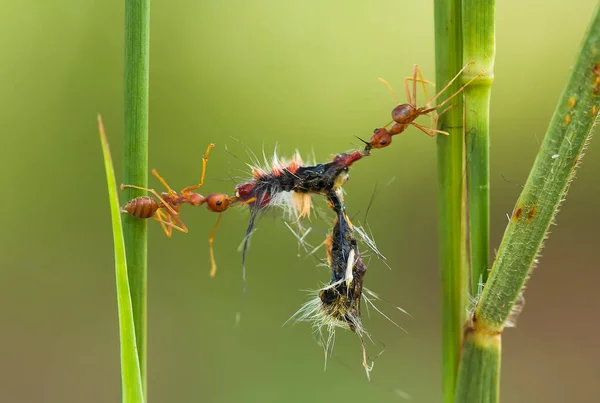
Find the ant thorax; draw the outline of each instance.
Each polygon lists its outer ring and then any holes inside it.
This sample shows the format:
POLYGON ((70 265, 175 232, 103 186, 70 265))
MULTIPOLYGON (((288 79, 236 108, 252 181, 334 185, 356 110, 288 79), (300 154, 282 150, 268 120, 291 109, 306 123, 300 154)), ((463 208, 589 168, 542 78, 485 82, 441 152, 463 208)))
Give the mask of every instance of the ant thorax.
POLYGON ((173 197, 171 194, 163 192, 162 194, 161 192, 161 198, 169 205, 173 207, 178 205, 182 203, 181 202, 178 197, 173 197))

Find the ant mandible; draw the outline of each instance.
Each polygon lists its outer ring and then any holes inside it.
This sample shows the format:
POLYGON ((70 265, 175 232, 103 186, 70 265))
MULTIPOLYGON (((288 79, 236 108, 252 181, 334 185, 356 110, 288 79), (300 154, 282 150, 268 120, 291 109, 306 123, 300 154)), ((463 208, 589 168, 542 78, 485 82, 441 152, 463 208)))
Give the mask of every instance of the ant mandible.
MULTIPOLYGON (((416 97, 417 87, 417 81, 422 84, 425 97, 428 98, 426 84, 434 85, 430 81, 424 80, 418 67, 415 63, 413 70, 413 76, 404 78, 404 87, 406 96, 408 103, 404 104, 400 104, 394 90, 388 82, 380 78, 379 80, 387 86, 390 90, 394 99, 398 105, 392 111, 392 121, 387 124, 383 127, 375 129, 370 141, 366 143, 365 151, 367 152, 374 148, 383 148, 389 146, 392 140, 392 136, 401 133, 411 124, 429 136, 433 136, 437 133, 446 135, 450 134, 448 132, 421 125, 413 121, 422 115, 427 115, 445 106, 448 102, 462 91, 470 84, 485 73, 482 71, 466 83, 457 91, 437 106, 431 106, 435 100, 443 94, 468 66, 475 63, 470 61, 449 81, 445 87, 432 98, 427 100, 427 103, 421 107, 417 107, 416 97), (409 81, 412 81, 412 99, 409 88, 409 81), (394 123, 388 131, 387 126, 394 123)), ((438 117, 455 105, 451 105, 436 115, 432 117, 436 125, 438 117)))
POLYGON ((209 247, 211 263, 210 277, 214 277, 216 273, 216 264, 212 245, 215 233, 223 214, 237 198, 220 193, 212 193, 205 197, 193 191, 201 188, 204 182, 206 167, 210 150, 215 146, 210 143, 202 160, 202 172, 199 184, 187 187, 177 194, 158 173, 156 169, 152 169, 152 174, 164 185, 168 192, 159 194, 156 190, 132 185, 121 185, 122 190, 130 188, 148 191, 156 197, 158 201, 148 196, 140 196, 129 201, 121 211, 134 217, 142 219, 151 218, 159 222, 167 237, 171 237, 173 228, 186 234, 189 230, 179 217, 179 211, 182 204, 189 204, 196 207, 205 204, 210 211, 219 213, 219 217, 209 236, 209 247))

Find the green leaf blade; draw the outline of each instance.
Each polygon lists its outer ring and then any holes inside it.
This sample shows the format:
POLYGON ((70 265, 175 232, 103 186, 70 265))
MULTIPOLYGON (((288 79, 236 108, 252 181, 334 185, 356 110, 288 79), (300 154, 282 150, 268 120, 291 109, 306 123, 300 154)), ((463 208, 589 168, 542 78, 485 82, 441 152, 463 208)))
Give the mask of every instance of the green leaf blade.
POLYGON ((127 264, 120 209, 113 165, 110 150, 101 117, 98 115, 98 123, 103 152, 109 198, 114 242, 117 300, 118 310, 121 354, 122 399, 123 403, 144 403, 144 398, 142 380, 138 356, 132 306, 127 271, 127 264))
POLYGON ((600 80, 596 65, 600 60, 600 18, 597 9, 566 87, 561 96, 532 169, 512 214, 511 220, 506 230, 493 266, 488 283, 484 289, 475 313, 477 320, 482 323, 491 331, 501 331, 510 318, 512 310, 534 265, 548 230, 564 198, 594 127, 600 105, 598 98, 598 87, 600 80))

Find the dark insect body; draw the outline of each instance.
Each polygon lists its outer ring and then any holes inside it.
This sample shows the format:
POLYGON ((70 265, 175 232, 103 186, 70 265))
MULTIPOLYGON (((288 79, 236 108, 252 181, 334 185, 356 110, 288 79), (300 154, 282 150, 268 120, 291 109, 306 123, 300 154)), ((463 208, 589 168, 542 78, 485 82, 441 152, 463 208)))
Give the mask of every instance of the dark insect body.
POLYGON ((343 153, 338 155, 330 162, 318 164, 311 166, 303 166, 301 161, 297 158, 287 165, 282 164, 277 160, 269 173, 257 168, 253 169, 253 179, 236 187, 236 197, 238 201, 246 203, 250 205, 251 214, 245 237, 242 254, 243 280, 245 284, 245 261, 249 238, 254 228, 257 214, 272 204, 278 204, 274 201, 281 193, 292 193, 292 206, 297 218, 310 215, 311 203, 311 194, 319 194, 328 196, 328 199, 340 199, 339 204, 342 205, 341 198, 337 193, 348 179, 348 172, 353 163, 361 159, 369 153, 356 151, 351 153, 343 153))
POLYGON ((200 189, 203 185, 209 152, 215 145, 210 143, 202 160, 202 171, 200 183, 183 189, 179 193, 172 190, 165 180, 153 169, 152 174, 164 185, 167 191, 160 194, 155 190, 132 185, 121 185, 122 190, 130 188, 148 191, 157 198, 142 196, 130 200, 121 211, 140 219, 151 218, 159 222, 167 237, 171 237, 173 229, 186 233, 189 231, 186 226, 181 220, 179 211, 182 205, 187 204, 194 206, 206 205, 209 211, 219 213, 219 217, 209 237, 209 247, 211 262, 210 276, 214 277, 216 273, 216 264, 212 245, 215 233, 222 216, 222 212, 226 211, 236 199, 225 194, 215 193, 204 196, 193 191, 200 189))
POLYGON ((345 153, 337 155, 333 161, 312 166, 299 166, 295 161, 285 167, 276 167, 269 173, 259 170, 254 170, 254 179, 236 187, 236 195, 239 201, 247 201, 254 198, 253 206, 264 207, 268 205, 274 195, 283 192, 294 192, 304 194, 308 193, 317 194, 326 194, 332 189, 340 188, 348 178, 347 173, 352 164, 368 154, 356 151, 352 153, 345 153))
POLYGON ((360 338, 362 350, 362 363, 368 377, 372 367, 368 362, 365 341, 365 337, 369 337, 362 324, 360 307, 363 289, 363 282, 367 269, 362 260, 354 233, 354 228, 345 212, 342 204, 341 209, 337 211, 333 229, 325 241, 328 264, 331 270, 331 277, 329 283, 318 291, 318 297, 306 302, 293 317, 298 321, 307 321, 311 322, 325 349, 326 357, 332 353, 336 327, 352 331, 360 338), (323 334, 323 329, 328 333, 326 338, 323 334))
MULTIPOLYGON (((418 108, 416 98, 417 86, 417 82, 421 83, 427 99, 427 93, 425 84, 432 84, 431 82, 424 80, 417 65, 414 65, 412 77, 405 77, 404 82, 405 93, 408 103, 404 104, 400 104, 392 87, 387 81, 380 79, 383 83, 387 85, 398 105, 392 111, 392 121, 383 127, 375 129, 370 141, 366 142, 365 153, 374 148, 383 148, 389 146, 392 140, 392 136, 402 133, 407 128, 411 125, 417 128, 429 136, 433 136, 437 133, 447 135, 447 132, 430 127, 426 127, 415 122, 418 117, 424 115, 429 115, 446 105, 448 102, 466 88, 466 87, 485 73, 481 72, 476 76, 470 80, 457 91, 437 106, 432 106, 435 100, 442 95, 467 67, 475 62, 468 62, 448 83, 441 91, 432 98, 427 100, 427 104, 418 108), (412 98, 411 96, 409 86, 409 81, 412 81, 412 98), (386 127, 393 123, 392 127, 389 129, 386 127)), ((454 105, 452 105, 432 117, 435 126, 440 115, 444 113, 454 105)))
POLYGON ((343 211, 341 220, 336 217, 333 231, 326 240, 326 246, 329 264, 332 274, 329 285, 319 292, 319 297, 323 303, 322 308, 329 317, 347 324, 350 330, 354 332, 363 327, 360 323, 360 303, 363 285, 363 279, 366 272, 366 267, 362 261, 359 251, 352 224, 343 211))

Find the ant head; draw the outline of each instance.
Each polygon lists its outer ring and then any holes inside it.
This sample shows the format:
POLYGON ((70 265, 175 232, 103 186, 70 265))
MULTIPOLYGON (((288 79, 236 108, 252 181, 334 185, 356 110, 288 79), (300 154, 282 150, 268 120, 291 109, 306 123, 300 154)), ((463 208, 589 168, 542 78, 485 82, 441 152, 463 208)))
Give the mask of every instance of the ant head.
POLYGON ((189 193, 188 197, 189 203, 193 206, 198 206, 202 204, 206 201, 206 198, 203 196, 197 193, 189 193))
POLYGON ((334 159, 334 162, 338 165, 344 167, 349 167, 355 162, 359 160, 364 156, 367 155, 362 152, 358 151, 349 154, 347 153, 338 154, 334 159))
POLYGON ((215 194, 210 194, 206 197, 206 201, 208 209, 214 212, 222 212, 228 209, 231 201, 231 198, 227 195, 219 193, 213 193, 215 194))
POLYGON ((388 131, 384 128, 380 128, 375 130, 373 135, 370 140, 369 145, 373 148, 383 148, 389 146, 392 140, 392 137, 388 131))

